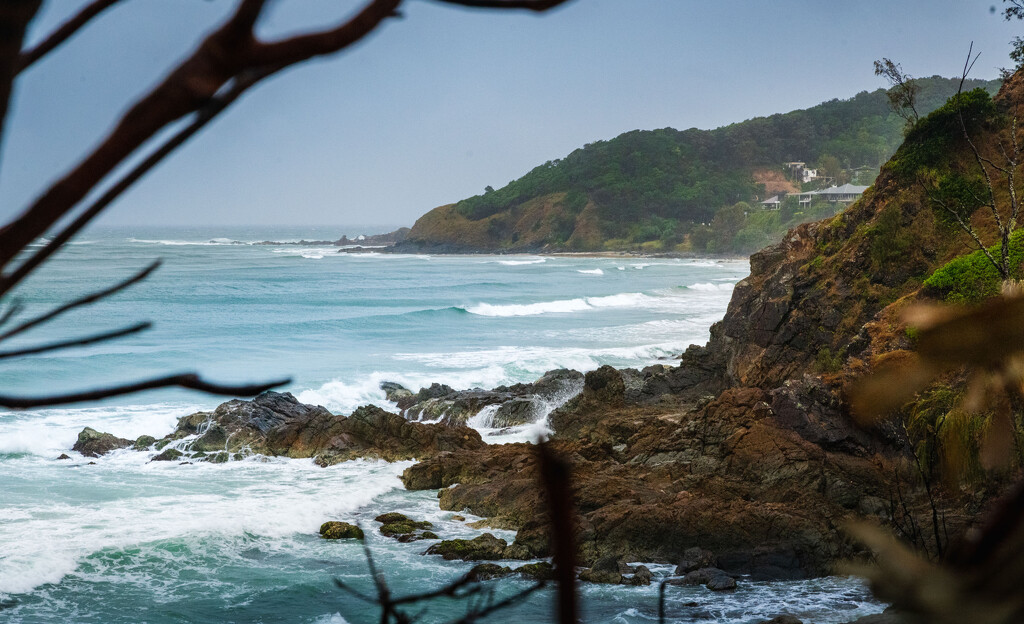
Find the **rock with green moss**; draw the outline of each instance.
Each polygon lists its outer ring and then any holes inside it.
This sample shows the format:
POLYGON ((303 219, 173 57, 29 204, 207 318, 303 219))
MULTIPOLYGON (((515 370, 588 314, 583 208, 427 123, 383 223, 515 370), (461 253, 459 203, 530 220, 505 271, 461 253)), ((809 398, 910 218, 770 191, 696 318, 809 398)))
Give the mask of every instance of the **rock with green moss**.
POLYGON ((153 457, 151 461, 175 461, 183 456, 182 452, 173 448, 168 448, 163 451, 154 457, 153 457))
POLYGON ((403 514, 396 512, 388 512, 379 515, 373 519, 376 521, 385 524, 400 522, 408 522, 409 518, 403 514))
POLYGON ((319 532, 322 538, 331 540, 344 539, 351 539, 364 540, 364 533, 362 529, 350 523, 337 521, 328 521, 321 525, 319 532))
POLYGON ((131 447, 135 441, 117 437, 109 433, 100 432, 87 426, 79 433, 78 438, 72 449, 87 457, 98 457, 116 449, 131 447))
POLYGON ((514 573, 511 568, 491 563, 483 563, 473 567, 467 575, 471 581, 477 582, 506 577, 514 573))
POLYGON ((157 440, 152 436, 146 435, 142 435, 137 438, 132 448, 136 451, 140 451, 145 450, 152 446, 157 440))
POLYGON ((466 561, 491 560, 499 560, 504 558, 505 551, 508 546, 507 542, 489 533, 485 533, 471 540, 462 539, 444 540, 431 546, 424 554, 430 554, 439 555, 448 560, 460 559, 466 561))
POLYGON ((543 581, 554 580, 555 577, 553 564, 544 561, 542 562, 528 564, 515 569, 514 572, 526 578, 538 581, 543 581))

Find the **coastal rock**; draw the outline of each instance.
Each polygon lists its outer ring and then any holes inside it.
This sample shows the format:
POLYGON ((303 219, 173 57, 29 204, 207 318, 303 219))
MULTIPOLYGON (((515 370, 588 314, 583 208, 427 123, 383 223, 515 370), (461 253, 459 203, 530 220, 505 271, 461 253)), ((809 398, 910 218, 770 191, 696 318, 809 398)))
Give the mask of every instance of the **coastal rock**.
POLYGON ((70 456, 64 453, 63 453, 55 459, 60 460, 70 460, 71 458, 70 456))
POLYGON ((396 403, 404 417, 413 421, 435 422, 451 425, 461 425, 487 408, 492 408, 485 426, 499 428, 527 424, 536 421, 552 409, 580 392, 583 386, 583 375, 576 371, 561 369, 548 372, 533 383, 497 387, 492 390, 476 389, 457 391, 449 386, 436 383, 414 394, 397 384, 385 382, 381 385, 388 397, 396 403))
POLYGON ((475 565, 466 575, 472 582, 480 582, 509 576, 514 573, 511 568, 489 563, 475 565))
POLYGON ((632 576, 628 581, 629 584, 635 586, 645 586, 650 585, 653 579, 653 575, 649 568, 643 565, 637 566, 637 567, 632 576))
POLYGON ((175 461, 182 457, 184 453, 178 449, 172 448, 168 448, 153 457, 150 461, 175 461))
POLYGON ((713 568, 718 566, 717 559, 711 551, 697 547, 693 547, 684 551, 683 557, 679 562, 674 573, 676 575, 684 575, 690 572, 703 568, 713 568))
POLYGON ((319 532, 324 539, 334 540, 341 539, 351 539, 364 540, 364 534, 361 528, 349 523, 337 521, 328 521, 321 525, 319 532))
POLYGON ((526 578, 537 581, 547 581, 554 580, 555 576, 554 568, 552 564, 546 561, 536 563, 528 564, 515 569, 514 572, 526 578))
POLYGON ((117 437, 109 433, 103 433, 89 427, 85 427, 79 434, 76 443, 73 445, 72 450, 78 452, 84 456, 89 457, 98 457, 114 450, 130 447, 134 444, 134 441, 117 437))
POLYGON ((187 453, 205 454, 199 457, 206 461, 224 461, 230 455, 245 456, 255 454, 301 458, 314 457, 319 465, 324 466, 359 457, 373 457, 393 461, 427 457, 446 451, 483 448, 484 444, 475 430, 465 427, 450 427, 409 422, 400 416, 373 406, 361 406, 348 417, 334 415, 323 407, 301 404, 289 393, 266 392, 249 401, 234 400, 221 404, 211 412, 199 412, 179 419, 178 426, 171 435, 154 443, 158 450, 173 441, 195 436, 183 449, 187 453))
POLYGON ((703 585, 713 591, 719 591, 735 589, 736 585, 735 579, 724 571, 717 568, 701 568, 685 575, 678 584, 683 585, 703 585))
POLYGON ((133 450, 139 451, 146 450, 152 446, 157 440, 153 437, 148 435, 143 435, 138 437, 132 447, 133 450))
POLYGON ((504 553, 509 544, 504 540, 496 537, 488 532, 470 540, 462 539, 445 540, 430 546, 424 554, 433 555, 439 555, 448 560, 460 559, 465 561, 494 560, 500 560, 505 558, 504 553))

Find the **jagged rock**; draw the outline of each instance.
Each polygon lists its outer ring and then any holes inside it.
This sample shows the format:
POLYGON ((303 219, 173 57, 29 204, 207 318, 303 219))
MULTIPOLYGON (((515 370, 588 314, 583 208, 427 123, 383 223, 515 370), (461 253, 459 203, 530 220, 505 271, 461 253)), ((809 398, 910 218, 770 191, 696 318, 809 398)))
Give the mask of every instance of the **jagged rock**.
POLYGON ((718 563, 717 559, 711 551, 696 547, 685 550, 683 556, 676 568, 674 574, 677 575, 684 575, 695 570, 702 568, 716 567, 718 563))
POLYGON ((442 556, 446 560, 460 559, 466 561, 491 560, 498 560, 503 559, 505 550, 508 545, 506 541, 487 532, 471 540, 460 539, 444 540, 429 547, 424 554, 434 554, 442 556))
POLYGON ((638 566, 629 580, 629 585, 640 586, 646 586, 651 584, 653 577, 653 575, 649 568, 643 565, 638 566))
POLYGON ((685 575, 680 584, 685 585, 703 585, 713 591, 719 591, 735 589, 736 583, 734 578, 718 568, 701 568, 685 575))
POLYGON ((385 393, 387 400, 396 403, 400 403, 415 396, 412 392, 400 384, 392 382, 385 382, 380 383, 380 387, 385 393))
POLYGON ((319 532, 324 539, 336 540, 337 539, 351 539, 364 540, 364 533, 361 528, 349 523, 337 521, 328 521, 321 525, 319 532))
POLYGON ((134 441, 117 437, 108 433, 99 432, 89 427, 85 427, 79 434, 76 443, 73 445, 72 450, 78 452, 84 456, 89 457, 98 457, 114 450, 130 447, 134 444, 134 441))
MULTIPOLYGON (((457 391, 443 384, 434 384, 429 388, 422 389, 414 395, 403 395, 396 403, 407 419, 417 421, 437 421, 443 424, 456 425, 462 424, 488 406, 498 406, 489 425, 497 428, 515 426, 533 422, 552 405, 559 405, 582 389, 583 375, 576 371, 560 369, 548 372, 533 383, 497 387, 492 390, 476 389, 457 391)), ((392 388, 392 393, 401 393, 398 389, 392 388)))
POLYGON ((466 427, 450 427, 409 422, 400 416, 374 406, 364 406, 357 409, 348 417, 334 415, 323 407, 301 404, 289 393, 266 392, 249 401, 235 400, 221 404, 213 412, 200 412, 181 418, 174 432, 165 439, 155 442, 155 449, 160 450, 173 441, 196 435, 183 451, 210 454, 205 460, 221 461, 223 453, 241 457, 250 454, 304 458, 313 457, 318 465, 325 466, 360 457, 374 457, 392 461, 428 457, 437 453, 465 448, 482 448, 484 444, 476 431, 466 427))
POLYGON ((583 581, 600 584, 618 584, 622 583, 623 579, 622 575, 616 571, 595 571, 592 567, 584 570, 580 573, 578 578, 583 581))
POLYGON ((151 459, 151 461, 174 461, 182 457, 184 453, 178 449, 172 448, 168 448, 163 451, 151 459))
POLYGON ((537 581, 545 581, 554 580, 555 576, 554 568, 552 564, 545 561, 536 563, 528 564, 515 569, 514 572, 524 577, 537 581))
POLYGON ((490 563, 485 563, 474 566, 467 574, 470 580, 476 582, 484 581, 506 577, 512 574, 513 570, 509 567, 505 567, 490 563))

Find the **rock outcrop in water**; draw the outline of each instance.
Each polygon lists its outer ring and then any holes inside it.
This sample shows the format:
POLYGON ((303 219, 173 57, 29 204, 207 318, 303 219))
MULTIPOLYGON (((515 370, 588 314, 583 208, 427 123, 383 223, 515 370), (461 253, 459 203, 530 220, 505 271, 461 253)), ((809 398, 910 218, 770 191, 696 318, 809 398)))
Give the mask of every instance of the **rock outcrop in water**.
MULTIPOLYGON (((289 393, 266 392, 251 400, 234 400, 223 403, 211 412, 198 412, 179 419, 176 429, 169 435, 152 443, 161 453, 153 459, 166 460, 186 459, 220 462, 252 455, 282 456, 296 458, 314 458, 318 464, 325 466, 356 458, 377 458, 394 461, 429 457, 441 452, 480 449, 485 446, 476 430, 463 426, 447 426, 410 422, 400 416, 374 406, 362 406, 347 417, 333 414, 322 407, 302 404, 289 393)), ((132 446, 135 442, 96 432, 87 428, 80 436, 75 450, 100 453, 112 449, 132 446)))
POLYGON ((86 426, 79 434, 76 442, 71 449, 87 457, 98 457, 114 450, 131 447, 135 441, 117 437, 109 433, 99 432, 86 426))
POLYGON ((410 420, 453 425, 465 425, 469 419, 479 414, 486 408, 491 407, 486 414, 487 422, 479 425, 497 428, 511 427, 534 422, 581 391, 583 384, 583 374, 573 370, 560 369, 546 372, 540 379, 532 383, 498 387, 491 390, 476 389, 457 391, 449 386, 436 383, 415 393, 394 382, 384 382, 381 386, 390 401, 395 402, 404 417, 410 420))

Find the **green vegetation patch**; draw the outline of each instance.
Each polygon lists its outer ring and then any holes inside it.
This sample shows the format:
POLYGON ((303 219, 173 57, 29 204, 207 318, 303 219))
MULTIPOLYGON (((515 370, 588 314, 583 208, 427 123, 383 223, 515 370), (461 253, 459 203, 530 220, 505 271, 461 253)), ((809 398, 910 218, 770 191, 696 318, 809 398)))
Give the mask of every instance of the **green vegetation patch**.
MULTIPOLYGON (((923 284, 927 293, 951 303, 976 303, 999 294, 1001 290, 1001 279, 998 272, 982 251, 978 250, 972 253, 955 259, 936 270, 923 284)), ((1011 235, 1009 249, 1011 277, 1018 280, 1022 278, 1021 265, 1024 260, 1024 230, 1017 230, 1011 235)), ((1001 255, 1001 243, 988 248, 989 253, 998 260, 1001 255)))

